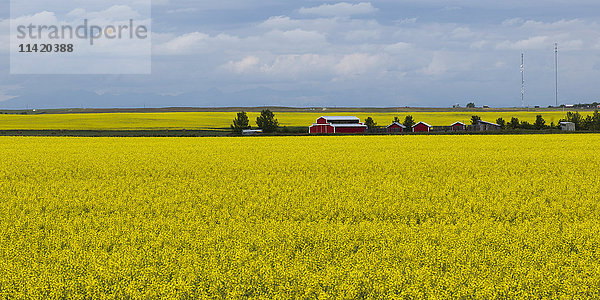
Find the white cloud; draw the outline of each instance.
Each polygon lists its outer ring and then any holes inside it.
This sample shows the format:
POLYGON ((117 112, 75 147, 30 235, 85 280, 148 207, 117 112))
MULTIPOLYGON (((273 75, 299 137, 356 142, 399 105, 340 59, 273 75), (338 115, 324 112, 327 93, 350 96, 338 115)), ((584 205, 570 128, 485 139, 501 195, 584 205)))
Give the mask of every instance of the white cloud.
POLYGON ((519 25, 519 26, 523 24, 524 22, 525 21, 521 18, 512 18, 510 19, 505 20, 502 22, 502 26, 510 27, 519 25))
POLYGON ((497 47, 498 49, 521 50, 534 50, 541 49, 549 47, 552 43, 548 36, 536 36, 526 39, 513 42, 509 41, 504 41, 498 44, 497 47))
POLYGON ((405 51, 413 48, 413 45, 409 43, 403 42, 399 42, 397 43, 385 46, 385 50, 387 53, 396 54, 401 54, 405 52, 405 51))
POLYGON ((451 38, 457 40, 465 40, 473 38, 476 35, 470 28, 466 27, 458 27, 453 30, 451 34, 451 38))
POLYGON ((271 30, 259 35, 255 35, 243 37, 235 36, 223 33, 215 36, 211 36, 205 33, 195 32, 169 38, 165 41, 165 35, 161 35, 160 42, 155 43, 154 50, 156 54, 163 55, 185 55, 203 53, 219 53, 245 51, 293 52, 304 51, 309 51, 319 47, 325 47, 327 44, 326 36, 318 32, 299 29, 293 30, 271 30))
POLYGON ((78 18, 86 15, 87 13, 87 11, 85 9, 81 8, 77 8, 72 10, 68 13, 67 12, 67 17, 76 17, 78 18))
POLYGON ((316 31, 309 31, 300 29, 288 30, 290 31, 274 30, 269 32, 264 35, 264 38, 273 41, 277 43, 288 43, 298 45, 310 45, 311 48, 314 48, 315 46, 326 42, 326 36, 316 31))
POLYGON ((169 14, 173 14, 188 13, 192 13, 198 11, 198 10, 199 9, 191 7, 193 8, 182 8, 167 10, 166 12, 169 14))
POLYGON ((262 66, 261 71, 265 74, 271 76, 290 78, 297 79, 301 77, 305 78, 326 76, 331 73, 332 67, 335 65, 336 61, 334 57, 330 55, 308 54, 304 54, 300 55, 283 55, 277 56, 273 62, 262 66))
POLYGON ((258 57, 254 56, 248 56, 239 61, 230 61, 225 65, 222 67, 225 69, 232 72, 239 74, 246 73, 259 64, 260 60, 258 57))
POLYGON ((443 51, 434 51, 431 61, 428 66, 421 71, 426 75, 437 76, 445 75, 447 73, 458 73, 466 71, 471 69, 472 65, 476 63, 475 59, 472 57, 466 57, 459 53, 455 53, 443 51))
POLYGON ((564 41, 560 44, 561 48, 561 49, 566 50, 572 51, 573 50, 580 50, 584 49, 584 41, 580 39, 576 39, 578 40, 572 40, 564 41))
POLYGON ((489 45, 489 42, 485 40, 480 40, 472 42, 471 41, 470 48, 473 49, 480 50, 484 48, 488 45, 489 45))
POLYGON ((416 24, 418 18, 408 18, 404 19, 401 19, 395 22, 396 24, 401 25, 412 24, 416 24))
POLYGON ((380 55, 376 55, 363 53, 355 53, 353 54, 345 55, 335 67, 337 74, 342 76, 349 77, 361 75, 368 72, 372 71, 380 66, 380 64, 384 62, 380 55))
POLYGON ((223 70, 237 74, 266 76, 275 80, 287 79, 291 79, 295 80, 299 79, 312 80, 319 78, 326 81, 359 76, 369 73, 375 72, 385 63, 385 58, 379 54, 353 53, 354 54, 343 55, 299 54, 279 55, 270 58, 266 57, 260 58, 256 56, 249 56, 240 60, 230 61, 220 67, 223 70))
POLYGON ((163 44, 157 45, 155 51, 159 54, 188 54, 199 48, 203 42, 209 39, 209 35, 204 33, 196 32, 185 34, 174 38, 163 44))
POLYGON ((354 30, 356 31, 351 31, 346 33, 344 38, 348 41, 362 41, 375 40, 380 38, 382 33, 378 30, 354 30))
POLYGON ((433 57, 430 63, 427 67, 423 69, 423 73, 427 75, 441 75, 447 71, 449 67, 446 60, 444 59, 440 53, 436 53, 433 57))
POLYGON ((54 12, 44 11, 31 15, 27 15, 14 18, 11 20, 13 21, 20 24, 25 24, 29 23, 36 24, 54 24, 58 23, 58 20, 54 12))
POLYGON ((299 13, 304 14, 324 16, 336 16, 343 17, 357 15, 361 15, 373 13, 378 10, 369 2, 362 2, 357 4, 353 4, 345 2, 341 2, 334 4, 324 4, 320 6, 307 8, 304 7, 299 10, 299 13))
POLYGON ((232 46, 233 45, 238 46, 241 42, 239 37, 226 34, 219 34, 215 36, 211 36, 205 33, 199 32, 193 32, 173 37, 172 35, 164 34, 152 34, 155 38, 155 43, 153 47, 153 52, 158 55, 185 55, 196 54, 196 55, 214 52, 220 52, 232 46))
POLYGON ((276 28, 283 28, 291 26, 295 26, 294 27, 298 26, 298 22, 294 21, 290 17, 286 16, 274 16, 269 18, 265 21, 260 24, 259 27, 276 28))
POLYGON ((69 12, 67 16, 81 19, 100 20, 106 20, 119 21, 133 19, 138 19, 142 17, 140 13, 136 10, 129 6, 125 5, 114 5, 102 11, 88 11, 82 8, 77 8, 69 12))
POLYGON ((520 28, 525 30, 548 31, 561 31, 579 28, 585 24, 584 20, 576 19, 572 19, 570 20, 561 20, 554 22, 544 22, 533 20, 528 20, 522 23, 520 28))
POLYGON ((268 19, 261 23, 256 27, 259 29, 276 30, 288 30, 301 29, 309 31, 314 31, 327 32, 335 30, 341 24, 341 20, 339 18, 331 17, 314 18, 304 19, 293 19, 288 16, 275 16, 268 19))
POLYGON ((600 25, 595 22, 584 21, 580 19, 565 20, 561 20, 554 22, 543 22, 532 20, 510 19, 503 22, 503 26, 508 26, 507 30, 498 33, 498 39, 496 48, 502 50, 537 50, 552 49, 555 42, 559 43, 561 49, 569 51, 574 50, 583 50, 592 48, 596 39, 600 38, 600 25), (499 39, 504 37, 504 41, 499 39), (511 37, 516 35, 516 38, 511 37))

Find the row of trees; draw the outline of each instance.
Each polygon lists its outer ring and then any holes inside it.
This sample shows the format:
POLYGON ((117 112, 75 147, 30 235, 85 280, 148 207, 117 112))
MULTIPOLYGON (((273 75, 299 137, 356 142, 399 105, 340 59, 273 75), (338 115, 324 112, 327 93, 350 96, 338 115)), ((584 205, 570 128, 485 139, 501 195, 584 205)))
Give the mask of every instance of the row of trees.
MULTIPOLYGON (((262 130, 266 133, 272 133, 277 131, 279 127, 278 119, 275 119, 274 113, 267 109, 262 110, 260 116, 256 120, 256 124, 258 128, 262 130)), ((233 120, 233 124, 231 126, 232 131, 236 133, 242 133, 243 130, 252 129, 249 123, 249 119, 246 112, 242 111, 242 112, 237 113, 237 117, 233 120)))
POLYGON ((581 109, 599 108, 600 108, 600 103, 596 102, 592 102, 594 103, 581 103, 573 105, 574 108, 581 109))
MULTIPOLYGON (((394 118, 393 122, 402 124, 408 128, 411 128, 414 124, 415 126, 416 122, 413 117, 412 115, 407 115, 402 123, 399 118, 400 117, 394 117, 394 118)), ((365 125, 370 129, 376 128, 378 124, 374 121, 372 117, 368 117, 365 121, 365 125)))
POLYGON ((600 114, 598 110, 594 110, 596 111, 591 115, 589 115, 584 118, 577 112, 573 113, 574 112, 568 112, 566 118, 561 120, 561 122, 564 121, 571 122, 575 124, 576 130, 583 130, 600 131, 600 114))
MULTIPOLYGON (((554 128, 556 127, 552 122, 549 127, 541 114, 536 116, 536 121, 532 124, 526 121, 520 121, 517 117, 513 117, 508 122, 502 118, 497 118, 496 123, 503 129, 517 129, 538 130, 554 128)), ((473 118, 478 116, 472 116, 472 124, 473 122, 473 118)))
MULTIPOLYGON (((521 121, 517 118, 513 117, 508 122, 502 118, 496 119, 496 124, 500 125, 502 129, 519 129, 532 130, 555 129, 560 128, 560 124, 551 123, 548 125, 542 115, 537 115, 534 123, 530 123, 526 121, 521 121)), ((560 122, 566 121, 574 123, 577 130, 583 130, 600 131, 600 114, 597 109, 592 115, 589 115, 584 118, 579 112, 568 112, 565 119, 561 119, 560 122)), ((256 120, 257 127, 267 133, 277 132, 279 128, 279 124, 273 112, 267 109, 261 111, 260 115, 256 120)), ((240 133, 244 130, 251 129, 250 122, 247 113, 243 111, 238 113, 231 126, 232 131, 236 133, 240 133)), ((399 117, 394 117, 393 122, 400 123, 410 129, 416 122, 412 115, 407 115, 401 123, 399 117)), ((365 121, 365 125, 370 129, 376 128, 377 124, 372 117, 368 117, 365 121)), ((471 124, 474 125, 482 119, 475 115, 471 117, 471 124)))
MULTIPOLYGON (((576 130, 581 130, 600 131, 600 114, 597 109, 592 115, 589 115, 584 118, 579 112, 568 112, 565 119, 561 119, 558 124, 550 123, 548 125, 542 115, 537 115, 534 123, 530 123, 527 121, 520 121, 517 117, 512 117, 510 121, 507 121, 502 118, 496 119, 496 124, 500 125, 502 129, 518 129, 533 130, 556 129, 560 129, 560 122, 571 122, 575 124, 576 130)), ((400 123, 409 128, 416 124, 416 122, 412 115, 407 115, 402 123, 398 117, 394 117, 393 122, 400 123)), ((365 120, 365 124, 370 129, 377 127, 377 123, 370 117, 365 120)), ((471 124, 474 125, 481 121, 481 117, 475 115, 471 117, 471 124)))
MULTIPOLYGON (((568 112, 565 119, 561 119, 556 125, 552 122, 548 125, 542 115, 537 115, 534 123, 533 124, 526 121, 521 121, 513 116, 509 122, 505 121, 502 117, 496 120, 496 124, 500 125, 502 129, 521 129, 532 130, 555 129, 560 129, 560 122, 571 122, 575 124, 576 130, 587 131, 600 131, 600 114, 597 109, 592 115, 589 115, 584 118, 579 112, 568 112)), ((473 125, 482 118, 473 115, 471 121, 473 125)))

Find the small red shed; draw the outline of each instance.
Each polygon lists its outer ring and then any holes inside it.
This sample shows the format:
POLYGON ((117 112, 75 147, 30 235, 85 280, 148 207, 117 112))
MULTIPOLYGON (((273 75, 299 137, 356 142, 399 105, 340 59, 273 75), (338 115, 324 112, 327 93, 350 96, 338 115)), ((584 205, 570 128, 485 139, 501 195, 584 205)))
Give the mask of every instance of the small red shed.
POLYGON ((461 122, 455 122, 455 123, 451 125, 451 130, 454 131, 465 131, 467 129, 467 125, 461 122))
POLYGON ((407 127, 402 124, 397 122, 393 122, 392 124, 387 126, 386 128, 387 128, 388 133, 405 132, 407 127))
POLYGON ((414 125, 413 124, 412 131, 415 132, 430 132, 432 128, 432 126, 424 122, 420 122, 414 125))

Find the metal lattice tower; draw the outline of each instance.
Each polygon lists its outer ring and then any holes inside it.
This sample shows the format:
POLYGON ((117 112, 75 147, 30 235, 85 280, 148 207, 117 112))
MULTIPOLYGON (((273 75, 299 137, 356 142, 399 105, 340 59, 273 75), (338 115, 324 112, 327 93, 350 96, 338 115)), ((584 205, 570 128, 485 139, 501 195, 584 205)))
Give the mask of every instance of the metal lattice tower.
POLYGON ((525 99, 524 97, 525 93, 525 89, 524 70, 524 55, 522 52, 521 57, 521 67, 520 67, 522 79, 521 84, 521 93, 522 107, 525 107, 525 99))
POLYGON ((558 43, 556 43, 554 44, 555 48, 555 89, 555 102, 557 108, 558 106, 558 43))

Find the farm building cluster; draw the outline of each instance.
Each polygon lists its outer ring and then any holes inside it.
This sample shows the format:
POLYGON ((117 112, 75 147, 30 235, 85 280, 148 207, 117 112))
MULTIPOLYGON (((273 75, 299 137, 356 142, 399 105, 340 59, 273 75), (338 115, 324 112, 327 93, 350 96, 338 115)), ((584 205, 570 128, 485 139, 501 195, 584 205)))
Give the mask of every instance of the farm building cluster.
POLYGON ((322 133, 327 133, 331 134, 338 133, 353 133, 358 134, 365 133, 368 127, 363 123, 361 123, 359 117, 347 116, 322 116, 316 120, 316 123, 309 127, 309 133, 315 133, 313 134, 322 133))
POLYGON ((309 127, 309 133, 314 134, 334 134, 339 133, 352 134, 359 134, 366 133, 367 131, 383 133, 430 132, 450 132, 473 131, 496 131, 502 129, 500 125, 493 123, 479 120, 475 125, 467 125, 461 122, 456 122, 448 126, 433 126, 424 122, 419 122, 409 128, 398 122, 395 122, 383 128, 368 129, 368 126, 361 122, 359 118, 354 116, 323 116, 318 118, 314 124, 309 127))

